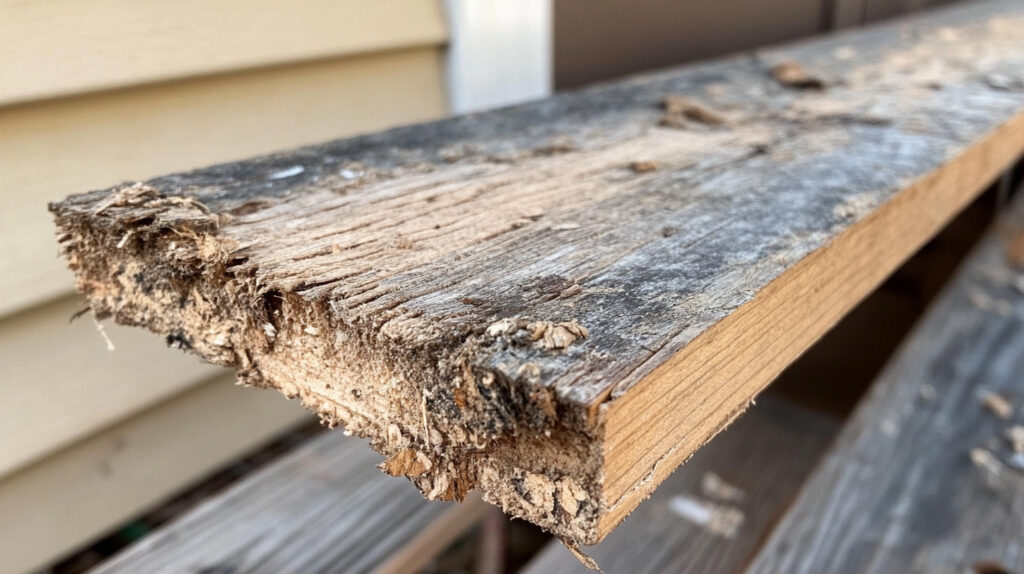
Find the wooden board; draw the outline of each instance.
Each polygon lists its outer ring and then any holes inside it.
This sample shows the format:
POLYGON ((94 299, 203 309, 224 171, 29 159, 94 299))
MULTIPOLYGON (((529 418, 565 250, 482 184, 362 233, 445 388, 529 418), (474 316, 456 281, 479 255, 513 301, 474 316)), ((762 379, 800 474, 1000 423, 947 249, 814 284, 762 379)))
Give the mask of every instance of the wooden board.
POLYGON ((1024 531, 1024 455, 1018 455, 1018 469, 1013 468, 1014 449, 1006 434, 1016 425, 1024 434, 1024 277, 1024 268, 1014 270, 1006 264, 1005 248, 1010 229, 1024 237, 1024 201, 1019 201, 1015 223, 999 227, 984 241, 916 329, 847 424, 834 447, 751 566, 749 572, 819 573, 908 572, 1024 572, 1024 555, 1021 551, 1024 531), (984 393, 996 393, 1008 401, 1009 412, 1004 420, 983 404, 984 393))
POLYGON ((76 196, 55 205, 62 247, 97 312, 172 335, 208 361, 237 367, 247 383, 276 387, 370 441, 394 460, 393 473, 407 475, 432 498, 458 498, 474 486, 506 510, 575 540, 596 543, 681 463, 738 415, 761 389, 1024 152, 1024 106, 1017 82, 1024 81, 1024 4, 1004 0, 968 4, 915 20, 613 84, 520 107, 397 130, 76 196), (791 59, 803 63, 806 77, 781 81, 772 70, 791 59), (704 103, 695 107, 673 99, 681 95, 704 103))
MULTIPOLYGON (((838 428, 836 421, 769 396, 761 399, 732 426, 665 481, 652 497, 642 505, 600 544, 585 551, 608 573, 629 572, 634 573, 697 572, 704 574, 731 574, 740 570, 751 558, 824 452, 838 428)), ((587 572, 586 568, 556 540, 551 543, 528 565, 523 574, 587 572)))
POLYGON ((0 316, 70 292, 74 281, 54 254, 52 226, 44 204, 65 195, 69 189, 85 189, 111 185, 126 178, 141 178, 295 146, 442 116, 446 110, 441 52, 433 47, 316 62, 9 107, 0 108, 0 156, 6 160, 0 175, 0 248, 0 316))
POLYGON ((259 573, 300 572, 312 574, 334 572, 358 573, 413 572, 423 566, 478 519, 487 506, 476 497, 463 503, 430 504, 411 485, 388 479, 374 468, 383 459, 357 439, 329 432, 259 471, 133 545, 94 571, 98 574, 128 573, 233 572, 259 573), (307 536, 315 530, 316 540, 307 536))
POLYGON ((408 0, 366 3, 350 0, 298 0, 285 6, 271 0, 181 0, 173 3, 139 2, 126 5, 118 0, 48 0, 44 2, 0 0, 0 37, 4 38, 4 49, 0 54, 0 105, 144 83, 364 53, 444 44, 447 36, 439 2, 408 0))
POLYGON ((5 573, 34 571, 104 534, 209 473, 292 426, 309 419, 308 413, 265 392, 244 392, 233 385, 230 378, 221 377, 157 405, 0 480, 0 553, 5 573))
POLYGON ((0 434, 3 438, 0 448, 0 477, 170 397, 222 373, 220 369, 188 360, 167 349, 162 338, 109 323, 104 330, 116 349, 110 352, 103 336, 88 315, 69 325, 73 313, 83 306, 79 297, 68 297, 58 302, 21 313, 0 322, 0 434))

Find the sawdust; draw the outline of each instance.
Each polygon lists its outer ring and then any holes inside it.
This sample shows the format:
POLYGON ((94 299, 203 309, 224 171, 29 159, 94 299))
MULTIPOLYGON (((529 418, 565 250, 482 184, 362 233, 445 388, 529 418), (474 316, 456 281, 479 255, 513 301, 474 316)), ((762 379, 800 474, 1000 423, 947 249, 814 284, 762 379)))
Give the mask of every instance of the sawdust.
POLYGON ((771 69, 771 73, 774 79, 781 84, 787 87, 803 90, 823 90, 826 86, 823 80, 813 75, 800 64, 792 61, 786 61, 776 65, 771 69))

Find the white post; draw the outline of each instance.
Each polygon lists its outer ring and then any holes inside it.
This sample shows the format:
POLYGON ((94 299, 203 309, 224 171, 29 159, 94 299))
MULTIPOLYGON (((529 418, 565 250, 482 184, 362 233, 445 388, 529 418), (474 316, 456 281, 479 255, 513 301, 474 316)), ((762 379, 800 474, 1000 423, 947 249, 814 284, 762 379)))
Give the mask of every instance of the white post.
POLYGON ((453 114, 461 114, 518 103, 547 96, 552 92, 552 0, 446 0, 450 32, 447 65, 450 107, 453 114))

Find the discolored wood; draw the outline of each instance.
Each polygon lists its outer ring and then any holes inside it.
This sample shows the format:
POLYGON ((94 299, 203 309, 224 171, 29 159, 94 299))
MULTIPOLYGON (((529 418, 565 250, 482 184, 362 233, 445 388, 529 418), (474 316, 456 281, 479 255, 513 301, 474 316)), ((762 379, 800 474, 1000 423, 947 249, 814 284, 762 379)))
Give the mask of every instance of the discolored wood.
MULTIPOLYGON (((784 511, 829 444, 838 428, 835 420, 769 396, 761 399, 734 424, 665 481, 656 492, 599 545, 585 550, 608 573, 629 572, 633 574, 675 572, 698 572, 704 574, 730 574, 738 571, 749 561, 784 511), (715 518, 730 514, 742 517, 734 532, 716 530, 715 518), (726 482, 727 488, 714 488, 716 478, 726 482), (679 505, 685 505, 697 514, 681 513, 679 505), (728 487, 739 488, 740 492, 730 491, 728 487)), ((587 572, 586 568, 557 541, 549 544, 525 569, 524 574, 587 572)))
POLYGON ((292 572, 315 573, 340 572, 385 574, 416 571, 476 521, 487 506, 475 498, 460 504, 429 504, 408 484, 388 479, 373 469, 380 458, 358 440, 331 432, 275 462, 135 544, 94 571, 100 574, 133 573, 231 572, 237 574, 292 572), (312 528, 317 534, 315 541, 307 536, 312 528))
POLYGON ((845 427, 836 444, 750 567, 752 573, 981 572, 975 565, 1000 565, 1004 572, 1024 572, 1021 544, 1024 531, 1024 441, 1015 445, 1012 436, 1024 440, 1024 322, 1024 273, 1008 266, 1004 251, 1009 229, 1024 229, 1024 201, 1018 201, 1015 217, 990 233, 913 333, 845 427))
POLYGON ((1024 81, 1024 5, 1006 0, 974 3, 909 21, 621 82, 523 106, 406 128, 80 195, 54 204, 62 247, 96 313, 165 333, 169 342, 239 370, 244 383, 276 387, 370 441, 393 460, 386 468, 407 475, 429 498, 452 499, 478 486, 487 500, 570 539, 595 544, 682 462, 739 414, 765 385, 962 208, 1024 150, 1024 102, 1015 82, 1024 81), (678 96, 708 112, 673 115, 663 103, 678 96), (802 71, 807 81, 779 83, 771 71, 781 64, 802 71))

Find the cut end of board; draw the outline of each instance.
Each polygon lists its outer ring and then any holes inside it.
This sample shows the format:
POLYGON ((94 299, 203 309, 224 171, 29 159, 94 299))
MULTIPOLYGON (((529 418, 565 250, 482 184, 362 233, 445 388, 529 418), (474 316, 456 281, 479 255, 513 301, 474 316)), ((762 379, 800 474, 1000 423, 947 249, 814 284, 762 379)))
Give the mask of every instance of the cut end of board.
POLYGON ((430 500, 462 500, 475 488, 504 510, 574 540, 593 542, 599 493, 587 489, 598 483, 599 455, 587 430, 560 420, 565 411, 550 390, 538 384, 538 366, 527 362, 511 369, 487 365, 497 351, 520 346, 541 353, 560 353, 589 334, 578 322, 519 318, 479 324, 459 332, 440 332, 426 320, 410 315, 363 317, 321 297, 306 296, 302 287, 286 292, 267 287, 247 265, 236 241, 219 235, 220 228, 238 214, 216 213, 195 198, 165 195, 150 185, 138 183, 121 186, 109 193, 79 196, 50 206, 57 217, 62 251, 97 317, 148 328, 165 336, 169 346, 196 353, 211 363, 237 369, 239 382, 248 386, 277 389, 290 399, 298 398, 326 424, 363 437, 387 459, 379 467, 389 475, 406 477, 430 500))

